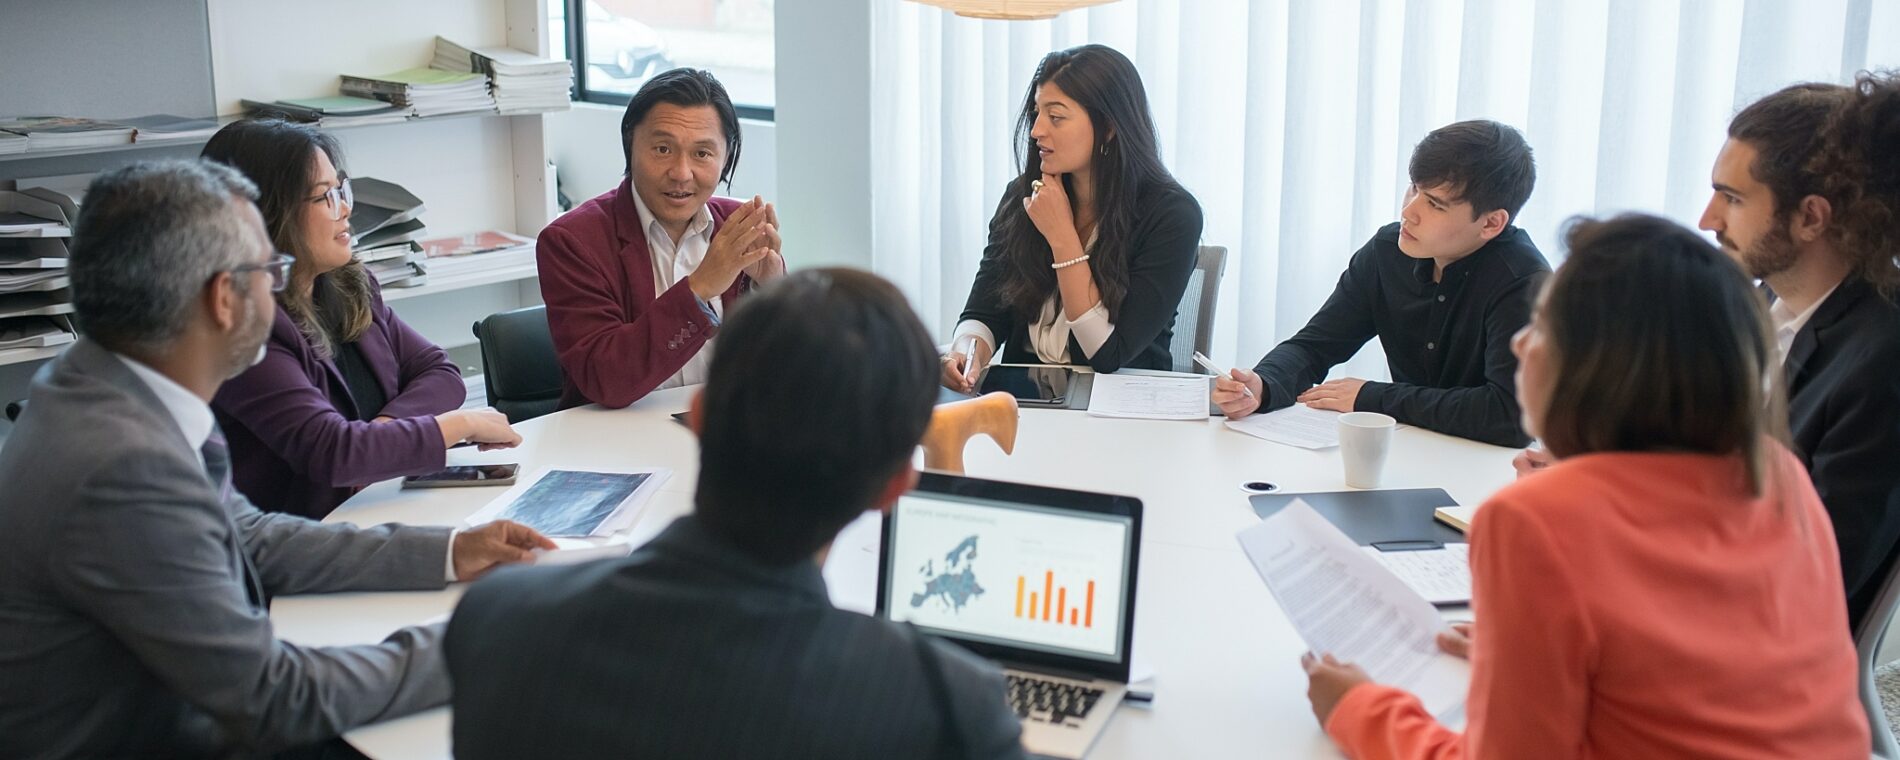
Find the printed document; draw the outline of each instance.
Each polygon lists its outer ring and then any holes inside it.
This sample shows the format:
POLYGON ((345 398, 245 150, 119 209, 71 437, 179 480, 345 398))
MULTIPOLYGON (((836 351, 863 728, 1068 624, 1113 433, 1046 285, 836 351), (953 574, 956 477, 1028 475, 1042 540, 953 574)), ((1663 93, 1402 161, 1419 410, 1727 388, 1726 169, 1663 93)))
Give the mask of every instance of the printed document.
POLYGON ((1200 420, 1208 417, 1209 378, 1205 376, 1170 376, 1115 374, 1095 374, 1087 412, 1092 416, 1126 418, 1178 420, 1200 420))
POLYGON ((1461 714, 1469 680, 1469 663, 1444 653, 1436 645, 1435 634, 1447 627, 1434 607, 1302 501, 1295 501, 1274 515, 1237 534, 1238 541, 1289 620, 1313 653, 1330 653, 1339 659, 1362 666, 1374 681, 1403 689, 1417 695, 1428 711, 1444 720, 1461 714))
POLYGON ((525 481, 519 483, 468 518, 468 525, 478 525, 497 519, 506 519, 524 524, 550 537, 601 537, 611 535, 631 527, 640 510, 670 474, 669 470, 659 468, 618 472, 597 472, 542 468, 525 481))

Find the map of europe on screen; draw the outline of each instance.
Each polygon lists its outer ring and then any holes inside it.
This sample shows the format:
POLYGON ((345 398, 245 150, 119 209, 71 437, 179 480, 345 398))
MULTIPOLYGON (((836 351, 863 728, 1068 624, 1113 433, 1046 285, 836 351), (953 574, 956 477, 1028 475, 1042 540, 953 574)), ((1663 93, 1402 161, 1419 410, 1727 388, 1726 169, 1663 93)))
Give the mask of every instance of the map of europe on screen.
POLYGON ((937 572, 934 559, 927 561, 918 570, 918 575, 924 582, 924 590, 912 594, 910 604, 912 608, 918 608, 934 599, 945 611, 960 612, 974 598, 984 593, 971 565, 978 555, 978 536, 970 535, 945 555, 941 573, 937 572))

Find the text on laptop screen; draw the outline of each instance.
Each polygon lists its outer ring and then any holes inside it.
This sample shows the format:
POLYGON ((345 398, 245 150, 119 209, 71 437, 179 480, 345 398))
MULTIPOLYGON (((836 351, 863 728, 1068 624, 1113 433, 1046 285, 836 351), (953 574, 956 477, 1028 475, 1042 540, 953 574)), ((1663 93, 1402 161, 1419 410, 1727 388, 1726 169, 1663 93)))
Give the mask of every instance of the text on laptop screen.
POLYGON ((910 622, 940 635, 1113 662, 1120 660, 1132 520, 1127 517, 939 494, 912 493, 902 497, 892 511, 893 529, 884 609, 892 620, 910 622))

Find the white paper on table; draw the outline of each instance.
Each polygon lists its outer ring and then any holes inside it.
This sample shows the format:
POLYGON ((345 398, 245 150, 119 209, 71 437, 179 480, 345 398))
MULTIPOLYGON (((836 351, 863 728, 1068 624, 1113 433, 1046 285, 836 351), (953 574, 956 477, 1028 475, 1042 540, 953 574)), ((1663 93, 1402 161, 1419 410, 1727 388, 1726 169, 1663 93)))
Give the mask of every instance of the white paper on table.
POLYGON ((672 473, 667 468, 640 468, 621 470, 571 470, 544 466, 467 518, 467 524, 477 525, 505 517, 527 524, 550 536, 582 536, 605 537, 630 528, 641 510, 672 473), (599 479, 602 486, 591 490, 537 491, 536 487, 555 473, 561 473, 565 476, 580 475, 609 476, 599 479), (509 510, 525 497, 538 502, 536 515, 529 519, 511 515, 509 510), (603 487, 620 479, 612 476, 646 476, 628 492, 623 493, 603 487), (563 531, 564 526, 594 524, 590 531, 563 531))
POLYGON ((628 556, 634 547, 622 538, 618 538, 596 543, 580 539, 554 539, 557 545, 556 549, 534 549, 532 563, 538 565, 561 565, 578 564, 603 559, 612 559, 628 556))
POLYGON ((1095 374, 1087 414, 1100 417, 1178 420, 1198 420, 1207 418, 1209 407, 1209 376, 1168 376, 1113 374, 1095 374))
POLYGON ((1445 718, 1460 714, 1469 682, 1469 663, 1441 652, 1434 637, 1445 626, 1436 609, 1301 500, 1296 500, 1274 515, 1237 534, 1242 548, 1311 652, 1332 654, 1342 661, 1360 665, 1375 682, 1394 686, 1416 695, 1431 714, 1445 718))
POLYGON ((1339 412, 1313 409, 1303 404, 1296 403, 1288 407, 1263 414, 1257 414, 1238 420, 1230 420, 1225 424, 1228 428, 1276 443, 1314 450, 1339 446, 1338 425, 1339 412))
POLYGON ((1455 542, 1445 544, 1443 549, 1399 551, 1382 551, 1375 547, 1365 546, 1360 548, 1393 573, 1428 602, 1434 605, 1466 604, 1471 600, 1471 577, 1469 567, 1469 544, 1455 542))

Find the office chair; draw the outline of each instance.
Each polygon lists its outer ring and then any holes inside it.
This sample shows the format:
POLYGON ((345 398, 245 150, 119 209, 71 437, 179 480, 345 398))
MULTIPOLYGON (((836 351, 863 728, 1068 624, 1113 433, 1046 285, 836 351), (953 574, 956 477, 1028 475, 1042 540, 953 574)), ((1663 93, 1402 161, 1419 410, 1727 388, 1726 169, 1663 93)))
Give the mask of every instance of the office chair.
POLYGON ((1012 453, 1018 425, 1018 405, 1015 397, 1005 392, 993 392, 977 398, 937 405, 921 443, 924 449, 925 468, 957 474, 964 473, 964 452, 968 441, 978 434, 990 436, 1006 454, 1012 453))
POLYGON ((1227 251, 1223 246, 1202 246, 1199 250, 1196 267, 1191 275, 1179 306, 1170 345, 1172 370, 1178 372, 1200 372, 1191 355, 1196 351, 1206 354, 1210 353, 1216 304, 1227 251))
POLYGON ((1881 701, 1874 675, 1878 653, 1889 625, 1900 603, 1900 562, 1889 556, 1886 575, 1875 601, 1853 632, 1858 656, 1861 700, 1866 713, 1872 736, 1872 756, 1880 760, 1900 760, 1900 743, 1896 741, 1881 701))
POLYGON ((538 305, 494 314, 474 324, 473 331, 479 341, 484 370, 484 383, 489 404, 506 416, 511 424, 548 414, 558 410, 564 378, 552 341, 544 306, 538 305))

